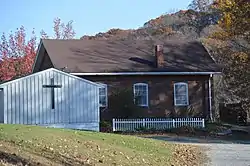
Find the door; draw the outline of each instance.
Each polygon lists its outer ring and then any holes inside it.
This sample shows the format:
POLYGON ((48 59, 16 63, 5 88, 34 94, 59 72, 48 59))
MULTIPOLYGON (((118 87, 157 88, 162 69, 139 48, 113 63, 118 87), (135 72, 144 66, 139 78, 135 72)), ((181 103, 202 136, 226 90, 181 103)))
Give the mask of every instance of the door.
POLYGON ((4 92, 3 88, 0 88, 0 123, 4 123, 4 92))

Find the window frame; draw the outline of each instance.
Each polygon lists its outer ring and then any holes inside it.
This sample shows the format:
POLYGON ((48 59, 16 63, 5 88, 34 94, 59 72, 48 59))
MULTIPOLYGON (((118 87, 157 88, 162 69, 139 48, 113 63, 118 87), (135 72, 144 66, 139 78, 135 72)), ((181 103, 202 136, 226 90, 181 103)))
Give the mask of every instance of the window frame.
POLYGON ((178 82, 174 83, 174 105, 177 106, 188 106, 189 104, 189 93, 188 89, 189 91, 188 87, 188 83, 184 82, 178 82), (176 86, 180 86, 178 85, 185 85, 186 91, 186 95, 185 93, 187 102, 186 104, 177 103, 176 96, 176 86))
POLYGON ((137 104, 137 106, 144 107, 148 107, 149 105, 148 98, 149 94, 148 89, 148 84, 146 83, 135 83, 134 85, 133 83, 133 88, 134 102, 135 104, 135 99, 136 95, 135 94, 136 90, 136 86, 146 86, 146 103, 144 104, 137 104))
POLYGON ((99 107, 104 108, 106 108, 108 105, 108 88, 107 84, 99 83, 98 84, 100 85, 99 90, 99 96, 98 94, 99 100, 99 107), (100 101, 101 97, 100 99, 100 96, 104 96, 104 95, 100 95, 100 90, 101 88, 105 88, 105 99, 106 101, 105 100, 106 105, 102 105, 100 101))

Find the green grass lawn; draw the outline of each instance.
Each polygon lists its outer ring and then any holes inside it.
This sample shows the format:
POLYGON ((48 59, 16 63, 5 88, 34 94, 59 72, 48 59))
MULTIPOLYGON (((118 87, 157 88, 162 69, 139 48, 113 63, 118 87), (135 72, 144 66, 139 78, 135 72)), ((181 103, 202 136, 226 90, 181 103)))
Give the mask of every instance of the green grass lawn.
POLYGON ((93 132, 60 129, 46 128, 35 126, 13 125, 8 125, 2 124, 0 127, 0 165, 4 163, 12 164, 14 165, 18 163, 33 165, 92 165, 166 165, 170 165, 177 160, 175 152, 176 145, 161 141, 141 138, 134 136, 127 136, 123 135, 93 132))
MULTIPOLYGON (((13 157, 5 160, 18 160, 24 162, 29 162, 34 165, 38 163, 48 165, 84 165, 146 165, 161 165, 170 164, 170 162, 174 145, 163 142, 148 139, 144 139, 136 137, 102 133, 60 129, 44 128, 35 126, 11 125, 0 125, 0 146, 2 158, 8 154, 13 157)), ((18 161, 11 161, 16 162, 18 161)))

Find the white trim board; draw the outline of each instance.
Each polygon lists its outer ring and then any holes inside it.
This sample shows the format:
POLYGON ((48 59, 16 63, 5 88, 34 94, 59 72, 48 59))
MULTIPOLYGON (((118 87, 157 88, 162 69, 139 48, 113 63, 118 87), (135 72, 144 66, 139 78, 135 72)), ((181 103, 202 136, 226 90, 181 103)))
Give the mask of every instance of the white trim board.
POLYGON ((38 72, 22 77, 12 80, 5 82, 1 84, 0 83, 0 87, 1 87, 7 84, 16 82, 28 78, 44 73, 51 71, 53 71, 61 74, 66 75, 72 78, 78 79, 79 80, 93 85, 98 87, 103 86, 99 84, 88 80, 84 79, 68 73, 64 72, 54 68, 50 68, 39 72, 38 72))
POLYGON ((70 74, 78 76, 86 76, 99 75, 103 75, 101 76, 105 75, 108 76, 108 75, 112 76, 117 75, 206 75, 217 74, 221 74, 221 72, 112 72, 110 73, 70 73, 70 74))

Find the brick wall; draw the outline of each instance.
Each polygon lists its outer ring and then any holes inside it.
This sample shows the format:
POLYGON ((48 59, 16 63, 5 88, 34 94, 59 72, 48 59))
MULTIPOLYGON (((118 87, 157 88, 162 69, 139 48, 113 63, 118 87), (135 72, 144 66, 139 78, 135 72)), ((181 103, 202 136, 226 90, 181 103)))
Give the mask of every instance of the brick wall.
MULTIPOLYGON (((208 95, 206 86, 208 77, 206 76, 83 76, 83 78, 96 82, 104 83, 108 85, 108 95, 111 96, 113 91, 125 88, 130 89, 133 93, 133 84, 138 83, 147 83, 149 92, 149 106, 143 108, 143 113, 145 117, 206 117, 208 113, 208 95), (188 82, 189 94, 189 106, 185 107, 181 106, 174 106, 174 82, 188 82)), ((112 104, 117 104, 109 101, 108 104, 109 106, 101 114, 103 119, 110 119, 114 116, 109 113, 109 109, 112 104)))

